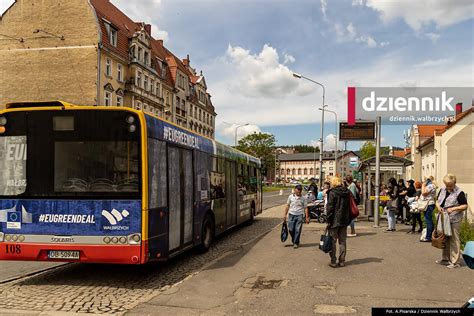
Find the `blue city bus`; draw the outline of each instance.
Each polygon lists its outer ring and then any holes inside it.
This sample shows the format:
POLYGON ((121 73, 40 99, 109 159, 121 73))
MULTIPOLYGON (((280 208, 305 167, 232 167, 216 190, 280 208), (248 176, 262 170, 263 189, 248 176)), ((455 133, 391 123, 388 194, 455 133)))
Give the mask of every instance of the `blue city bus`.
POLYGON ((151 261, 165 260, 195 246, 204 252, 208 250, 214 238, 231 228, 244 223, 251 223, 256 215, 262 212, 261 163, 258 159, 157 117, 126 107, 77 106, 61 101, 8 104, 0 115, 0 260, 54 261, 141 264, 151 261))

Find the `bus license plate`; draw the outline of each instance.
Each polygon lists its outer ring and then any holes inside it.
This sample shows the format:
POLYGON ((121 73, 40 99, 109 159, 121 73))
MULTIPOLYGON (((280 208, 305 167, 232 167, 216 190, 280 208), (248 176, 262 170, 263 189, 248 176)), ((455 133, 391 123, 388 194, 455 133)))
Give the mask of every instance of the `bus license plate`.
POLYGON ((51 259, 73 259, 77 260, 80 259, 80 252, 78 251, 48 251, 48 258, 51 259))

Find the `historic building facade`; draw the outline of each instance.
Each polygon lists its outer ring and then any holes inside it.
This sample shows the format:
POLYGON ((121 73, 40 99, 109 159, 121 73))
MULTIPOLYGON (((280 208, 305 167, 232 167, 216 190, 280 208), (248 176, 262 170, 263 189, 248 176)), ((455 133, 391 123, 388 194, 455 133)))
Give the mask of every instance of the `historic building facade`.
POLYGON ((23 101, 49 101, 58 99, 77 104, 86 105, 127 106, 147 112, 161 117, 206 136, 214 138, 216 113, 202 73, 198 74, 191 66, 189 56, 182 60, 178 58, 163 45, 163 41, 152 37, 151 25, 133 21, 108 0, 70 0, 66 1, 54 0, 44 1, 18 0, 0 17, 0 100, 0 104, 23 101))

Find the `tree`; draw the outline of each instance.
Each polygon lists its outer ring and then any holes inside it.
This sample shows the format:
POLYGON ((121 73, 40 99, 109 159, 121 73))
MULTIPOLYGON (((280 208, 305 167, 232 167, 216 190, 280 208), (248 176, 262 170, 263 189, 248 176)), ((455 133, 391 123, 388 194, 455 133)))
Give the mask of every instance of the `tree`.
POLYGON ((366 141, 360 149, 360 155, 362 160, 364 160, 375 156, 376 154, 376 147, 374 143, 375 142, 367 141, 366 141))
MULTIPOLYGON (((364 160, 376 156, 376 147, 374 142, 372 141, 366 141, 360 149, 360 152, 361 160, 364 160)), ((389 155, 390 151, 390 147, 388 146, 381 146, 380 151, 380 155, 389 155)))
POLYGON ((243 138, 239 140, 238 144, 237 149, 260 159, 262 163, 262 167, 264 171, 274 168, 275 164, 274 148, 276 140, 273 134, 261 133, 256 133, 250 134, 243 138))
POLYGON ((319 152, 319 147, 316 148, 316 150, 313 146, 307 145, 295 145, 294 148, 296 152, 301 153, 313 153, 314 151, 319 152))

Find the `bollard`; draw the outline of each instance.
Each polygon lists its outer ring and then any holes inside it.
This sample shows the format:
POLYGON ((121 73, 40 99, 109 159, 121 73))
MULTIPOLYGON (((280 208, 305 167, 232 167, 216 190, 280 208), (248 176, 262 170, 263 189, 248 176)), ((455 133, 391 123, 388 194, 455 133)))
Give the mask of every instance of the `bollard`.
POLYGON ((280 189, 279 194, 280 196, 283 195, 283 189, 280 189))

